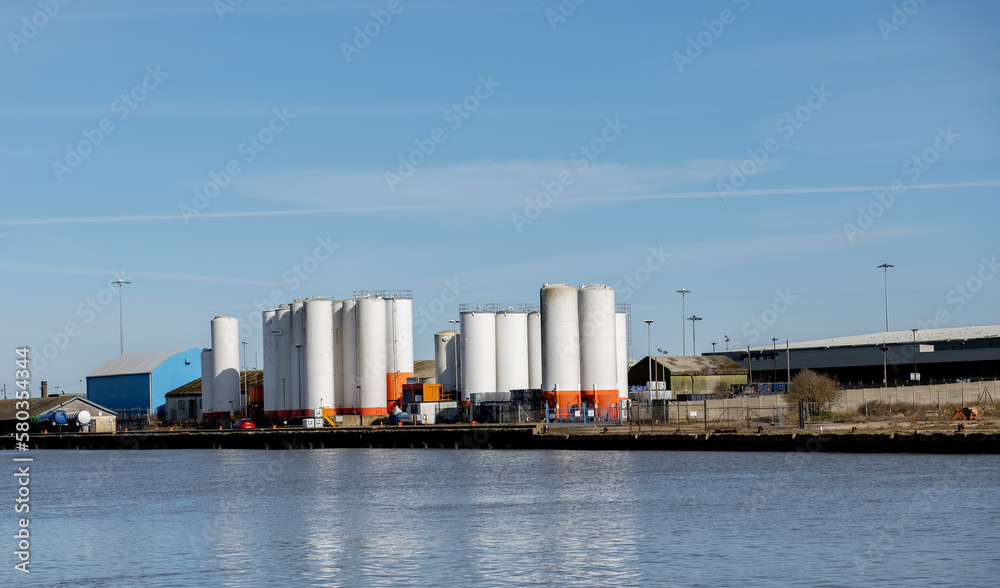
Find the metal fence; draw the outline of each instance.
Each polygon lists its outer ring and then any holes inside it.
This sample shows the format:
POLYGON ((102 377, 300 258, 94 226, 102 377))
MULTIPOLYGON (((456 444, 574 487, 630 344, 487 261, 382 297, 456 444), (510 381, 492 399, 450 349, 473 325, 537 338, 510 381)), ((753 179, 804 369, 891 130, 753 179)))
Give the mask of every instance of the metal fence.
POLYGON ((596 427, 622 424, 623 414, 618 406, 599 407, 581 406, 567 408, 548 408, 544 410, 546 424, 550 426, 571 426, 575 427, 586 426, 592 426, 596 427))

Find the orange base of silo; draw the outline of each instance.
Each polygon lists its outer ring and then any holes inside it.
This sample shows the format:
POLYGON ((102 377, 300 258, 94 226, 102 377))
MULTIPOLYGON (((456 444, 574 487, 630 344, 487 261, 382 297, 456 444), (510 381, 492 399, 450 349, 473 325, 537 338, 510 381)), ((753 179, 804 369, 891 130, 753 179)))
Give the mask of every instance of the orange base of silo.
POLYGON ((617 389, 611 390, 582 391, 582 397, 583 401, 590 406, 608 407, 609 406, 618 406, 619 397, 619 393, 617 389))
POLYGON ((359 414, 363 416, 369 416, 384 415, 388 414, 385 408, 380 406, 381 407, 363 407, 359 409, 359 414))
POLYGON ((544 403, 548 404, 548 408, 553 409, 555 408, 566 409, 581 403, 581 393, 578 391, 550 391, 548 392, 542 391, 542 399, 544 403))

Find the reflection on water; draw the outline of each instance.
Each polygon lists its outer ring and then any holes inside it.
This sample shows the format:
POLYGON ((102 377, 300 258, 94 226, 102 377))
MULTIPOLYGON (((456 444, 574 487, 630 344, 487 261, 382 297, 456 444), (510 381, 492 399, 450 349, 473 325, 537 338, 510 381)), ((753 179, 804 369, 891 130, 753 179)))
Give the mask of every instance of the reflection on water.
MULTIPOLYGON (((1000 518, 995 497, 1000 461, 996 456, 954 456, 448 450, 333 449, 292 451, 35 451, 32 469, 32 581, 51 586, 267 586, 416 584, 465 586, 475 584, 594 586, 625 585, 712 586, 720 585, 991 585, 1000 571, 1000 518), (975 575, 957 573, 974 561, 975 575)), ((13 515, 3 521, 12 530, 13 515)))

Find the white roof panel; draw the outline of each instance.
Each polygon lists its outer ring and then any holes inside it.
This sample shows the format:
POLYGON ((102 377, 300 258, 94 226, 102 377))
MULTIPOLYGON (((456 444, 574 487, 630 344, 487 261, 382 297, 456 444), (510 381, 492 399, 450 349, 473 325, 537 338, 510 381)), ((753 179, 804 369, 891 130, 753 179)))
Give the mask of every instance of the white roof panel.
MULTIPOLYGON (((913 343, 915 334, 910 330, 904 330, 816 340, 802 342, 790 343, 789 349, 848 347, 880 345, 884 342, 890 344, 913 343)), ((935 341, 978 339, 993 337, 1000 337, 1000 326, 984 326, 982 327, 963 327, 938 329, 916 330, 916 343, 935 341)), ((772 345, 753 347, 754 350, 772 350, 772 345)), ((777 345, 779 350, 785 347, 780 341, 777 345)))
POLYGON ((95 377, 150 373, 172 356, 190 351, 192 349, 177 349, 179 350, 153 351, 132 353, 106 361, 86 377, 95 377))

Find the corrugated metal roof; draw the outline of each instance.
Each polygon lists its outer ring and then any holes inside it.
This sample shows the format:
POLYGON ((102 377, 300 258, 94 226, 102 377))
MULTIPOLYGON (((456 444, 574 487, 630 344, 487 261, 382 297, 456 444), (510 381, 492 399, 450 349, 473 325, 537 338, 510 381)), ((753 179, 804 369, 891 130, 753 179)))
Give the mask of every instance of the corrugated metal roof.
MULTIPOLYGON (((190 395, 201 395, 202 391, 201 378, 199 378, 190 382, 168 392, 164 395, 170 397, 190 395)), ((247 386, 263 386, 263 370, 249 370, 240 374, 240 382, 241 390, 244 385, 244 374, 245 374, 247 386)))
POLYGON ((728 357, 718 356, 653 356, 653 361, 663 366, 670 371, 671 375, 733 375, 746 374, 748 370, 728 357))
POLYGON ((435 360, 414 360, 414 376, 422 379, 433 378, 436 376, 436 367, 435 360))
POLYGON ((95 377, 150 373, 172 356, 192 351, 192 361, 196 360, 200 361, 200 356, 194 357, 194 349, 178 349, 165 351, 153 351, 132 353, 106 361, 86 377, 95 377))
MULTIPOLYGON (((824 339, 809 341, 790 343, 789 349, 871 346, 884 343, 891 344, 912 343, 914 339, 914 333, 910 330, 904 330, 824 339)), ((916 332, 916 343, 935 341, 962 340, 996 337, 1000 337, 1000 326, 984 326, 982 327, 963 327, 920 330, 916 332)), ((752 348, 752 350, 771 350, 773 346, 768 345, 752 348)), ((780 342, 776 345, 779 350, 783 349, 784 345, 780 342)))
MULTIPOLYGON (((75 400, 79 400, 100 410, 110 415, 116 415, 116 413, 91 401, 84 397, 76 395, 62 395, 64 396, 34 397, 28 399, 29 405, 28 413, 33 416, 46 412, 58 409, 62 406, 75 400)), ((9 399, 0 399, 0 421, 5 421, 16 420, 17 402, 23 402, 23 400, 9 399)))

